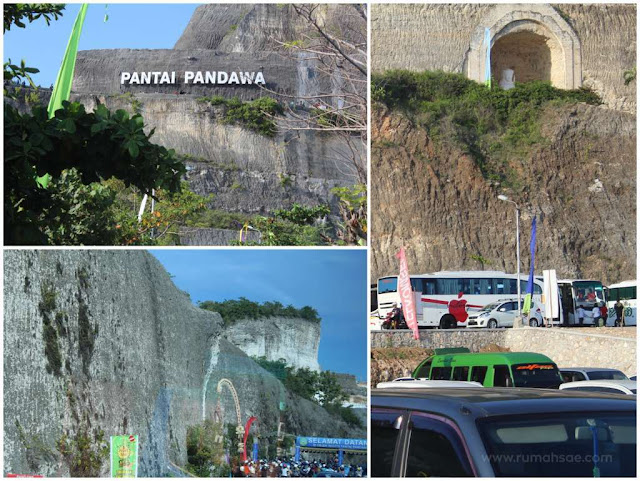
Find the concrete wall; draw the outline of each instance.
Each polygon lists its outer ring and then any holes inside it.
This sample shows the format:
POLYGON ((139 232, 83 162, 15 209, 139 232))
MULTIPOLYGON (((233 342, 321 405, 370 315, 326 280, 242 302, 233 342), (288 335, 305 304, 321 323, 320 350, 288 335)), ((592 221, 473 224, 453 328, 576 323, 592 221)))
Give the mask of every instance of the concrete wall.
POLYGON ((375 331, 371 333, 371 348, 402 347, 420 347, 431 349, 449 347, 467 347, 474 353, 491 344, 496 344, 514 351, 537 352, 548 356, 560 367, 602 367, 620 369, 628 375, 636 374, 637 345, 635 337, 618 337, 611 335, 598 334, 596 329, 591 333, 562 328, 525 328, 517 329, 473 330, 469 329, 421 331, 419 340, 415 340, 410 332, 401 332, 375 331))

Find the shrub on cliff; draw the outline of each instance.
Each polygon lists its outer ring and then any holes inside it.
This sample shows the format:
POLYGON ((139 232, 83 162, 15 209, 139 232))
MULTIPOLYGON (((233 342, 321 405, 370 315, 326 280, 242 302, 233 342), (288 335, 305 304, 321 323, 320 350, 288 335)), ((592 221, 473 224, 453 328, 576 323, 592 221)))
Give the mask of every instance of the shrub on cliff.
POLYGON ((425 128, 434 141, 444 144, 451 144, 471 155, 486 178, 516 190, 519 186, 515 165, 522 160, 535 144, 541 144, 545 142, 540 130, 541 123, 540 119, 543 109, 549 106, 582 102, 593 105, 601 105, 601 100, 597 94, 587 89, 565 90, 553 87, 549 82, 535 81, 516 84, 515 88, 506 91, 496 86, 490 89, 459 74, 440 72, 414 72, 394 70, 379 74, 372 74, 372 99, 408 116, 417 124, 425 128))
POLYGON ((265 136, 270 137, 274 137, 277 131, 277 126, 275 120, 276 115, 283 114, 283 107, 275 100, 269 97, 262 97, 252 101, 244 102, 236 97, 229 99, 219 96, 213 96, 211 97, 201 97, 196 100, 201 103, 208 103, 214 106, 224 106, 224 112, 222 122, 230 124, 238 124, 265 136))
POLYGON ((198 304, 200 308, 212 311, 217 312, 221 315, 226 326, 231 325, 242 319, 254 319, 270 317, 300 318, 314 322, 320 323, 321 320, 316 310, 308 305, 301 308, 296 308, 292 305, 286 306, 277 301, 271 302, 257 303, 242 297, 236 300, 226 300, 222 302, 210 301, 203 301, 198 304))

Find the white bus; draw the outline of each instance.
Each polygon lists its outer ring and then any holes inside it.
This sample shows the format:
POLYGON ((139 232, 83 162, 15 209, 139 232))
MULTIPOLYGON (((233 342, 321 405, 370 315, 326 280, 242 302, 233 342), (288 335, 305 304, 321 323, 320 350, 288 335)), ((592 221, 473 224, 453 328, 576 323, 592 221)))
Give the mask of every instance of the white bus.
MULTIPOLYGON (((467 326, 467 311, 479 310, 484 306, 496 301, 517 296, 517 275, 497 271, 442 271, 437 273, 410 276, 416 302, 417 319, 419 327, 434 327, 447 328, 455 326, 462 327, 467 326)), ((397 275, 379 278, 377 286, 378 315, 380 319, 384 319, 395 303, 401 303, 397 290, 397 275)), ((534 279, 534 301, 542 307, 541 297, 543 285, 542 280, 534 279)), ((523 299, 526 292, 528 276, 521 275, 521 292, 523 299)))
POLYGON ((591 315, 591 311, 596 303, 600 306, 602 303, 606 303, 606 299, 604 287, 600 281, 589 280, 564 279, 566 280, 558 280, 558 286, 561 298, 561 308, 564 320, 570 325, 580 325, 575 312, 578 307, 582 307, 586 312, 584 319, 584 325, 593 325, 594 321, 591 315))
POLYGON ((608 313, 607 326, 614 326, 617 316, 614 307, 615 303, 620 300, 624 306, 624 320, 625 326, 636 326, 637 298, 637 280, 630 280, 608 286, 607 290, 607 300, 608 313))

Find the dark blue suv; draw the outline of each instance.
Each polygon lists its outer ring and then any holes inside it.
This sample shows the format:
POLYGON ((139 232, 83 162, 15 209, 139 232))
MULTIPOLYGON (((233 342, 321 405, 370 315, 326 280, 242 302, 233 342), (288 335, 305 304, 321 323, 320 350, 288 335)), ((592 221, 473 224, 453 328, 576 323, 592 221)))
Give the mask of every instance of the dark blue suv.
POLYGON ((523 388, 462 388, 373 389, 371 398, 371 477, 430 477, 501 476, 524 477, 636 477, 636 397, 620 395, 523 388))

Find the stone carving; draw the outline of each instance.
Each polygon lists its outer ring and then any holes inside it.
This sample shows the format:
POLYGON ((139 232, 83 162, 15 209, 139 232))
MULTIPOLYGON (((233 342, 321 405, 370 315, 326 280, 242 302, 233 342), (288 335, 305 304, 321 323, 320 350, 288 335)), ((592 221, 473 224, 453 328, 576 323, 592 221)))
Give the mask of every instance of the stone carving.
POLYGON ((515 87, 515 73, 513 69, 509 68, 502 71, 501 80, 500 78, 499 85, 503 90, 509 90, 515 87))

